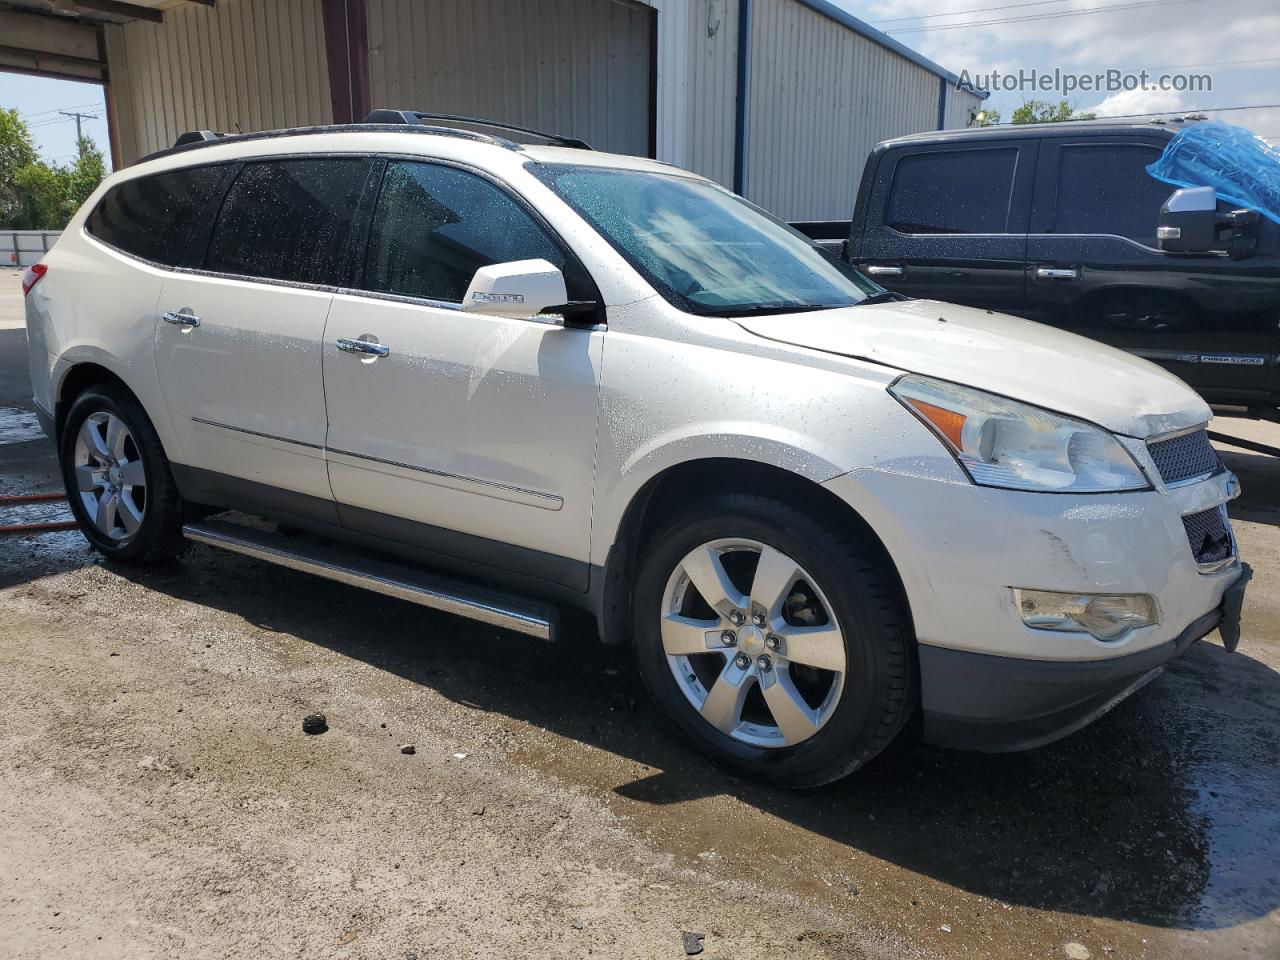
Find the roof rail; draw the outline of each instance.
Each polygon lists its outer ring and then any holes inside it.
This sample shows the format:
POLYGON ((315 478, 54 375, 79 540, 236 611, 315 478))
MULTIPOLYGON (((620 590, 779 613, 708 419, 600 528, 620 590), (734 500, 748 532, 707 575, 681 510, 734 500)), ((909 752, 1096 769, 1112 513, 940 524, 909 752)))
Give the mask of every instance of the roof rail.
POLYGON ((190 144, 216 140, 228 136, 225 133, 202 129, 184 132, 175 141, 173 146, 178 147, 190 144))
POLYGON ((548 133, 534 129, 502 122, 464 116, 379 108, 371 111, 363 122, 370 124, 392 124, 427 125, 432 121, 443 121, 447 124, 455 124, 459 123, 502 131, 517 132, 537 137, 554 145, 589 150, 593 148, 585 141, 579 138, 548 133))

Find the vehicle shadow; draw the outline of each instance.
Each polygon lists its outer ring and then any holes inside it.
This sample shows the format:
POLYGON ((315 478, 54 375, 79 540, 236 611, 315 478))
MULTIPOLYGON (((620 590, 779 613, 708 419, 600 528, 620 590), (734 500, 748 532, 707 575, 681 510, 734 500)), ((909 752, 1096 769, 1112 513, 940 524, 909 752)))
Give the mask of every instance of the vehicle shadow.
POLYGON ((1240 478, 1242 495, 1229 506, 1229 515, 1235 519, 1280 526, 1280 458, 1261 454, 1240 452, 1236 450, 1219 450, 1220 454, 1225 465, 1240 478))
POLYGON ((557 751, 553 760, 527 762, 559 780, 615 793, 658 813, 695 798, 724 794, 829 841, 973 893, 1017 905, 1187 929, 1225 927, 1266 915, 1280 906, 1280 890, 1272 875, 1280 850, 1268 813, 1280 791, 1280 674, 1243 652, 1228 656, 1214 640, 1197 645, 1161 678, 1089 728, 1059 743, 1029 753, 994 755, 951 752, 920 745, 901 746, 839 784, 811 792, 780 791, 735 777, 710 766, 667 731, 632 672, 627 651, 601 647, 588 623, 571 622, 559 643, 544 643, 354 590, 244 558, 196 547, 181 564, 157 571, 118 571, 149 588, 226 611, 269 631, 285 632, 438 692, 467 707, 506 715, 653 769, 631 783, 594 782, 557 751))

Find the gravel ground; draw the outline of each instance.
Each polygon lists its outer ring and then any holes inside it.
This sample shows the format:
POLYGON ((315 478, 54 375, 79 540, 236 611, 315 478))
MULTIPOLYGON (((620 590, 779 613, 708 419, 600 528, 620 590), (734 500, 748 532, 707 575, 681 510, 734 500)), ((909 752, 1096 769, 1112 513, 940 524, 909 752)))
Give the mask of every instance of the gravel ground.
MULTIPOLYGON (((1226 449, 1247 493, 1232 507, 1243 552, 1255 568, 1240 651, 1228 656, 1213 636, 1143 691, 1079 735, 1032 753, 989 757, 906 745, 838 786, 801 794, 770 790, 714 772, 662 730, 623 653, 602 649, 584 626, 548 645, 198 546, 179 563, 142 572, 103 565, 76 532, 0 538, 0 954, 7 958, 292 957, 683 957, 682 931, 705 934, 705 957, 1277 958, 1280 946, 1280 461, 1226 449), (300 722, 313 711, 327 715, 328 732, 307 737, 300 722)), ((50 447, 24 434, 21 413, 31 411, 15 274, 0 273, 0 494, 57 488, 50 447)), ((1280 444, 1280 426, 1218 420, 1222 431, 1280 444)), ((36 520, 59 516, 58 506, 22 514, 36 520)))

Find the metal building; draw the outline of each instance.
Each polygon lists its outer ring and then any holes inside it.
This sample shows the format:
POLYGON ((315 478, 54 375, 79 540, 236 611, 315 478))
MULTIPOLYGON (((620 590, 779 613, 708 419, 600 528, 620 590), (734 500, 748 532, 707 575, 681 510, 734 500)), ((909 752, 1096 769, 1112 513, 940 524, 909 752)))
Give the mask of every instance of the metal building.
POLYGON ((101 81, 106 85, 113 160, 120 166, 171 144, 181 131, 200 128, 234 132, 349 121, 378 106, 480 116, 581 137, 601 149, 652 156, 714 177, 788 220, 848 217, 866 154, 879 139, 965 124, 985 93, 959 88, 956 76, 825 0, 126 0, 0 0, 0 68, 101 81))

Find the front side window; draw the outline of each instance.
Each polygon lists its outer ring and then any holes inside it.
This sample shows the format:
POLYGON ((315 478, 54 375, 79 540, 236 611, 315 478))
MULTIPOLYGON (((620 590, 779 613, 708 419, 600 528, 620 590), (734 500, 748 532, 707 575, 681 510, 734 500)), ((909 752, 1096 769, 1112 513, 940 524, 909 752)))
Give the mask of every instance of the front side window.
POLYGON ((225 169, 216 165, 170 171, 132 179, 112 188, 85 220, 85 228, 90 235, 127 253, 162 265, 175 266, 181 261, 193 226, 217 191, 225 169))
POLYGON ((726 316, 855 305, 880 290, 850 267, 827 256, 802 235, 736 195, 706 181, 673 174, 581 166, 531 165, 530 169, 593 226, 668 302, 689 313, 726 316))
POLYGON ((387 165, 372 226, 363 285, 367 290, 460 304, 478 269, 492 264, 542 258, 565 272, 571 299, 587 299, 573 294, 572 269, 566 270, 566 256, 560 247, 515 200, 493 183, 475 174, 439 164, 393 161, 387 165))
POLYGON ((896 165, 884 220, 886 226, 905 234, 996 234, 1007 233, 1018 147, 1005 148, 937 151, 903 156, 896 165))
POLYGON ((365 159, 323 159, 307 160, 275 160, 246 163, 227 194, 215 224, 205 261, 205 268, 215 272, 312 284, 335 285, 344 284, 351 222, 369 169, 365 159))
POLYGON ((1061 148, 1054 233, 1122 236, 1154 247, 1161 207, 1174 189, 1148 175, 1145 168, 1160 156, 1157 147, 1135 144, 1097 144, 1093 145, 1069 145, 1061 148))

